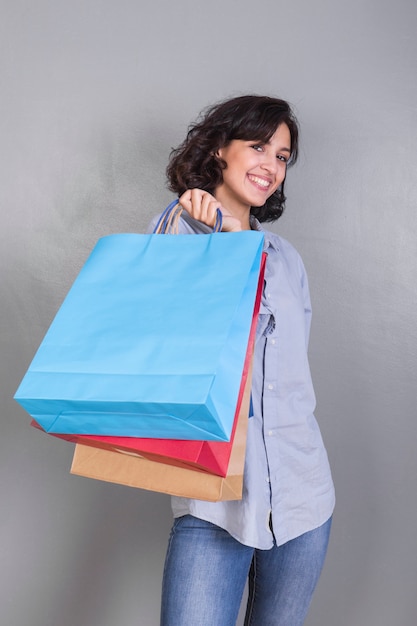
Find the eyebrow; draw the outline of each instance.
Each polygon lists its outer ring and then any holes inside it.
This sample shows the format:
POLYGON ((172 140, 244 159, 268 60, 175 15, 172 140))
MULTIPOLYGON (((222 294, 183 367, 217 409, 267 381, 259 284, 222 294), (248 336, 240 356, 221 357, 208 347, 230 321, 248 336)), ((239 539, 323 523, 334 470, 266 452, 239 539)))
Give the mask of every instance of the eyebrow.
POLYGON ((285 152, 289 154, 291 154, 291 149, 290 149, 286 147, 282 147, 277 150, 277 152, 285 152))
MULTIPOLYGON (((288 152, 286 153, 291 154, 291 149, 287 147, 283 147, 278 150, 280 152, 288 152)), ((270 144, 270 140, 264 143, 270 144)))

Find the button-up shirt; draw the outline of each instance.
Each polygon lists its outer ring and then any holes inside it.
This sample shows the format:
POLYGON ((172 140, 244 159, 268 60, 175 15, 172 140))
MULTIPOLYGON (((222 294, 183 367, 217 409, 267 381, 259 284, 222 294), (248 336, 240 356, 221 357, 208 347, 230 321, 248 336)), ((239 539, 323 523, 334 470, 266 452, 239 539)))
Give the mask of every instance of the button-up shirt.
MULTIPOLYGON (((264 231, 264 250, 267 254, 264 286, 255 342, 252 389, 253 416, 249 419, 242 499, 237 501, 211 502, 175 497, 171 498, 174 517, 189 514, 213 523, 224 529, 240 542, 253 548, 267 549, 284 543, 323 524, 332 514, 334 506, 334 489, 327 455, 314 414, 315 400, 307 354, 311 317, 311 306, 306 272, 300 256, 291 244, 274 233, 263 230, 257 220, 251 217, 251 228, 264 231)), ((212 232, 207 226, 193 219, 184 211, 179 226, 179 233, 201 234, 212 232)), ((148 230, 153 230, 155 219, 148 230)))

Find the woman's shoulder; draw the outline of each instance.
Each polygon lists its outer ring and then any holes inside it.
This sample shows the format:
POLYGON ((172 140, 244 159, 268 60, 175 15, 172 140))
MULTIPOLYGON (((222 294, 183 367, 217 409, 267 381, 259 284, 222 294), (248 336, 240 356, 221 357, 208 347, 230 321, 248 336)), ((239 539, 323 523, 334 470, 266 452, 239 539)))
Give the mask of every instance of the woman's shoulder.
POLYGON ((302 258, 300 254, 293 244, 283 237, 271 231, 264 230, 265 238, 265 249, 268 254, 269 262, 274 265, 276 264, 284 266, 288 274, 293 276, 303 284, 307 284, 307 275, 305 266, 302 258))
POLYGON ((283 256, 294 259, 301 260, 301 256, 300 254, 293 244, 283 237, 269 230, 262 229, 264 233, 265 237, 265 241, 274 249, 281 253, 283 256))

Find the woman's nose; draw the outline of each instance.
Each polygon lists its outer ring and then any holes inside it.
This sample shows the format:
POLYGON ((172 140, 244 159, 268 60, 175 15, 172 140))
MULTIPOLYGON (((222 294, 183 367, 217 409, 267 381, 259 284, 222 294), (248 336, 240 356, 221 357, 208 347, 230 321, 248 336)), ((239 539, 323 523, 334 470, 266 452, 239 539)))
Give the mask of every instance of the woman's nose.
POLYGON ((264 157, 262 163, 262 167, 266 170, 270 172, 276 172, 277 168, 277 159, 276 154, 268 151, 264 153, 264 157))

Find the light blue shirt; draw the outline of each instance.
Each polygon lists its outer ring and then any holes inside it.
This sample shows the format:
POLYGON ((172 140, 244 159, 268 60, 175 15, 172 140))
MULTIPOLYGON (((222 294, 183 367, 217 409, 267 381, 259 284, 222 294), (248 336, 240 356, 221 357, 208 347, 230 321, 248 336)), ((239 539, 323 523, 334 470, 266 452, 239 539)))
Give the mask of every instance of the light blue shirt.
MULTIPOLYGON (((327 456, 318 425, 314 416, 315 398, 310 372, 307 353, 311 316, 311 306, 306 272, 300 256, 291 244, 274 233, 263 230, 258 221, 252 218, 251 228, 264 231, 264 250, 268 254, 263 292, 255 343, 252 389, 253 417, 249 420, 242 500, 215 503, 176 497, 171 498, 174 517, 189 514, 213 523, 226 530, 241 543, 260 549, 269 549, 275 544, 280 545, 323 524, 332 514, 335 500, 333 483, 327 456)), ((208 233, 210 229, 192 218, 184 211, 179 227, 179 233, 208 233)), ((149 227, 151 233, 156 222, 156 218, 149 227)))

